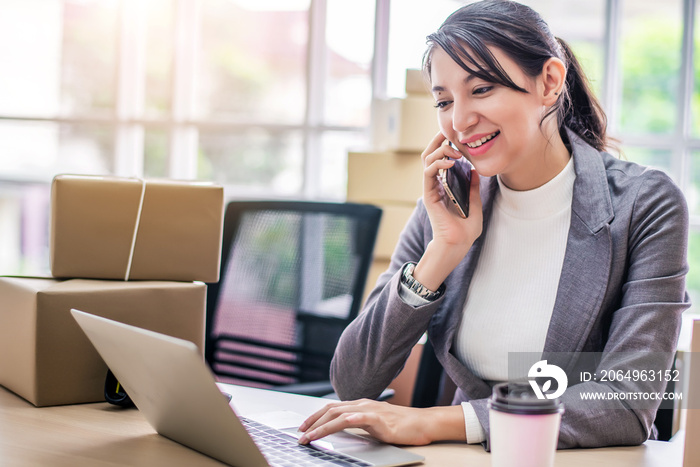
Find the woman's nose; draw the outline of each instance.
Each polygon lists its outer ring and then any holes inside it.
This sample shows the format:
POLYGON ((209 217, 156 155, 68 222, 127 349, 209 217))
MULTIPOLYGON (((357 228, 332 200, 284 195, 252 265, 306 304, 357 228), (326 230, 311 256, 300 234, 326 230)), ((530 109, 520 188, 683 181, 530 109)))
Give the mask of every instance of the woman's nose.
POLYGON ((464 105, 459 105, 455 102, 453 106, 453 113, 452 118, 453 128, 456 132, 465 133, 478 122, 478 115, 474 110, 464 105))

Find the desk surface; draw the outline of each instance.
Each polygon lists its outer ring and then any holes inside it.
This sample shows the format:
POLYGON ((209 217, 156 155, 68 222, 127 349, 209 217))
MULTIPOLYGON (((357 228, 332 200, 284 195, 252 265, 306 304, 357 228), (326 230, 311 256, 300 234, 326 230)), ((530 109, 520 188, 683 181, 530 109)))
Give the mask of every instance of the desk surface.
MULTIPOLYGON (((16 467, 41 465, 52 466, 115 466, 120 465, 143 466, 164 465, 173 466, 219 466, 223 464, 158 435, 136 409, 121 409, 104 403, 38 408, 0 387, 0 464, 16 467)), ((645 467, 665 467, 682 466, 683 441, 664 442, 650 441, 641 446, 631 447, 557 451, 555 464, 558 467, 590 466, 645 467)), ((304 415, 325 404, 325 400, 278 393, 273 397, 265 397, 266 391, 226 385, 225 389, 233 395, 232 405, 243 415, 292 407, 295 411, 304 415)), ((463 465, 473 467, 490 467, 490 456, 482 447, 456 443, 445 443, 407 449, 426 457, 425 466, 463 465)))

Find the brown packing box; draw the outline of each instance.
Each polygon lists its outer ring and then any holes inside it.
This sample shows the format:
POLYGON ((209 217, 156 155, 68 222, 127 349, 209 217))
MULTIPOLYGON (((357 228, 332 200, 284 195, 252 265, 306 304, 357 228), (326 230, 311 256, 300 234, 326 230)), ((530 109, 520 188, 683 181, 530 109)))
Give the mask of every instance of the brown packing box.
POLYGON ((424 77, 423 71, 420 69, 407 69, 405 77, 406 78, 405 91, 407 95, 417 95, 430 96, 431 94, 429 84, 424 77))
POLYGON ((369 295, 375 287, 377 281, 382 273, 383 273, 390 267, 391 261, 387 259, 374 259, 371 265, 368 273, 368 277, 366 283, 363 300, 363 305, 369 295))
POLYGON ((375 100, 373 104, 375 117, 373 123, 373 140, 372 147, 381 151, 416 152, 421 153, 428 145, 439 131, 434 100, 430 95, 409 95, 404 98, 394 98, 382 100, 375 100))
POLYGON ((130 282, 75 279, 62 281, 51 279, 16 277, 0 277, 0 384, 37 406, 45 406, 103 401, 107 368, 69 312, 73 308, 188 340, 194 342, 200 349, 204 349, 206 285, 200 282, 130 282))
POLYGON ((347 197, 348 201, 378 203, 405 203, 414 206, 418 198, 422 196, 422 184, 423 164, 419 153, 365 152, 350 152, 348 156, 348 168, 347 197))
POLYGON ((390 259, 398 242, 399 237, 415 208, 415 203, 411 204, 381 204, 380 206, 383 212, 376 243, 374 251, 374 258, 379 259, 390 259))
MULTIPOLYGON (((52 276, 62 278, 125 279, 141 199, 143 182, 136 178, 60 175, 53 179, 51 206, 50 257, 52 276)), ((223 188, 212 183, 159 180, 148 180, 146 183, 129 276, 130 280, 159 280, 218 282, 221 250, 223 213, 223 188)))

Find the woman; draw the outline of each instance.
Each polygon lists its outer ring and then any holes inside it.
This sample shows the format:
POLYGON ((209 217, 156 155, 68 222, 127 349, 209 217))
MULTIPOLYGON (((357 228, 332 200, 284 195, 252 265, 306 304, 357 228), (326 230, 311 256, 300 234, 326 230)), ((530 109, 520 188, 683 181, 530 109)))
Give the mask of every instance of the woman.
POLYGON ((380 277, 361 314, 343 333, 331 368, 333 383, 340 398, 351 401, 331 404, 301 425, 302 444, 348 427, 360 427, 386 442, 418 445, 440 440, 465 440, 469 443, 488 442, 489 430, 487 401, 494 383, 508 379, 508 352, 536 352, 567 371, 569 386, 561 399, 565 406, 558 448, 640 444, 655 435, 653 422, 659 401, 634 404, 616 397, 622 391, 663 392, 666 381, 586 381, 579 377, 584 370, 591 374, 618 370, 619 356, 625 355, 627 368, 646 369, 645 355, 661 356, 654 369, 670 369, 683 312, 689 305, 685 288, 688 215, 683 195, 664 173, 622 161, 604 152, 607 142, 605 117, 568 45, 554 37, 540 16, 529 8, 510 1, 483 1, 460 8, 429 39, 424 64, 436 103, 440 131, 424 152, 423 196, 401 236, 388 271, 380 277), (426 330, 441 363, 458 388, 452 406, 423 409, 398 407, 365 399, 375 397, 397 376, 414 344, 426 330), (470 216, 463 220, 446 201, 438 177, 439 170, 449 168, 464 154, 472 164, 470 216), (584 401, 581 394, 591 392, 616 396, 609 401, 584 401), (594 363, 582 356, 603 353, 594 363))

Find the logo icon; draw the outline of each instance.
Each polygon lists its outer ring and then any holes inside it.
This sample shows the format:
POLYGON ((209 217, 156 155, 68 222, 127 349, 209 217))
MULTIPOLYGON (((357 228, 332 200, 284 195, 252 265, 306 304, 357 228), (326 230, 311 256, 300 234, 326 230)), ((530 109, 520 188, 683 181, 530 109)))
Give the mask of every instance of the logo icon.
POLYGON ((529 382, 533 389, 538 399, 554 399, 559 397, 566 391, 568 384, 568 379, 566 374, 558 365, 548 364, 546 359, 537 362, 529 369, 528 374, 529 382), (556 380, 557 384, 557 388, 555 392, 551 393, 547 393, 551 386, 552 379, 556 380), (541 389, 535 378, 543 378, 545 377, 550 378, 543 385, 541 389))

